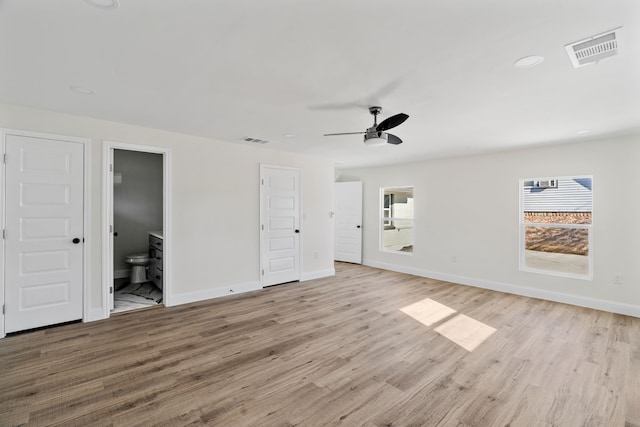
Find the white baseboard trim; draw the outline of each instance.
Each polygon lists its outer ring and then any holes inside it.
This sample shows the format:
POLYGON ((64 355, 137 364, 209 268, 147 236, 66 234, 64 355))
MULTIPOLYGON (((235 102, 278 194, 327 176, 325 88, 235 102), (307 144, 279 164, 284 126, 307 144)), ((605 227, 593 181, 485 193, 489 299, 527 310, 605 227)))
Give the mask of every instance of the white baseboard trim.
POLYGON ((238 284, 233 286, 221 288, 218 287, 201 291, 172 295, 170 299, 171 301, 170 306, 174 306, 184 304, 202 301, 215 298, 243 293, 262 289, 259 282, 247 282, 249 283, 238 284))
MULTIPOLYGON (((237 294, 263 289, 259 282, 247 282, 249 283, 239 284, 234 286, 222 288, 216 288, 200 291, 182 294, 172 295, 170 306, 173 306, 190 303, 237 294)), ((300 281, 306 281, 335 275, 335 269, 331 269, 323 270, 307 273, 301 275, 300 281)))
POLYGON ((330 269, 317 271, 306 273, 301 274, 300 281, 305 281, 317 279, 326 277, 335 276, 335 270, 336 269, 332 268, 330 269))
POLYGON ((87 315, 83 320, 83 322, 91 322, 100 320, 105 319, 103 306, 98 308, 92 308, 88 310, 87 315))
POLYGON ((130 276, 131 269, 126 269, 124 270, 115 270, 113 274, 113 278, 115 279, 126 278, 130 276))
POLYGON ((570 294, 515 285, 464 276, 455 275, 379 262, 378 261, 364 260, 362 264, 373 267, 393 271, 465 285, 512 294, 557 302, 605 311, 629 316, 640 317, 640 306, 600 299, 593 298, 570 294))

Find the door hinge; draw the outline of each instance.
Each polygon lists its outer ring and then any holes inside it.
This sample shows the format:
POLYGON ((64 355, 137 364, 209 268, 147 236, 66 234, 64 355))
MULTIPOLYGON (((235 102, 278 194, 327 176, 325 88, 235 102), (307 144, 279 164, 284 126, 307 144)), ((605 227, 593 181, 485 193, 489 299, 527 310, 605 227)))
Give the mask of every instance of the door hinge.
POLYGON ((2 313, 4 316, 5 312, 5 306, 3 303, 2 309, 2 313))
POLYGON ((113 172, 113 164, 110 164, 109 167, 109 171, 112 172, 113 172))
POLYGON ((113 233, 113 227, 111 224, 109 227, 109 233, 113 233))
POLYGON ((3 163, 5 163, 6 165, 7 156, 5 152, 3 155, 3 163))
POLYGON ((113 289, 112 285, 109 289, 109 293, 112 294, 113 294, 113 289))
POLYGON ((262 269, 262 276, 264 276, 264 269, 262 269))
POLYGON ((261 230, 265 231, 264 230, 264 224, 261 224, 261 230))
POLYGON ((6 239, 6 229, 3 229, 2 231, 2 235, 3 239, 6 239))
POLYGON ((261 179, 261 185, 264 185, 264 179, 261 179))

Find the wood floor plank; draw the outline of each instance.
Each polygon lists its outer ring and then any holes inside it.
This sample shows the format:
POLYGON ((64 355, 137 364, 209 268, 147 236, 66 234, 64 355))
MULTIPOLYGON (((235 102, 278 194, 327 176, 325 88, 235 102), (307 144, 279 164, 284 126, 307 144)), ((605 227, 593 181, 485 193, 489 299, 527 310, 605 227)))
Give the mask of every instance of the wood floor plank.
POLYGON ((352 264, 336 263, 336 276, 185 305, 126 313, 96 323, 75 323, 8 336, 0 342, 0 425, 200 426, 205 425, 261 426, 588 426, 640 426, 640 319, 572 306, 485 290, 352 264), (473 325, 474 330, 496 329, 471 351, 461 347, 475 340, 464 325, 473 325), (414 307, 446 307, 445 314, 406 312, 400 309, 429 299, 414 307))

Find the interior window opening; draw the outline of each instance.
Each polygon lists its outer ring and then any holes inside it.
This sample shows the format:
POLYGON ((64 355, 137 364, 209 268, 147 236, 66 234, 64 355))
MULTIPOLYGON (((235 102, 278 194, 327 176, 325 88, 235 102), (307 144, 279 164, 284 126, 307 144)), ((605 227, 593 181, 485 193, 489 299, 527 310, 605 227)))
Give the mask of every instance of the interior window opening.
POLYGON ((381 250, 385 251, 405 253, 413 253, 414 236, 414 208, 413 187, 409 186, 408 187, 388 188, 381 188, 381 250))

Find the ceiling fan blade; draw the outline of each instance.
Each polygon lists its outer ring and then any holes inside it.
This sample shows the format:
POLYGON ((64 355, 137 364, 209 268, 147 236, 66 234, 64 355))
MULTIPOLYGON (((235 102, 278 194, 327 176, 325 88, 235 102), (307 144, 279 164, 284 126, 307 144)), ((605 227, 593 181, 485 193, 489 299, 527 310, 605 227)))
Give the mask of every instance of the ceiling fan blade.
POLYGON ((403 141, 398 137, 392 134, 387 133, 387 143, 395 145, 398 145, 402 143, 403 141))
POLYGON ((332 136, 347 135, 364 134, 367 132, 347 132, 345 133, 336 133, 324 134, 324 136, 332 136))
POLYGON ((409 118, 408 114, 400 113, 383 120, 380 124, 377 125, 376 130, 383 132, 387 130, 395 127, 401 124, 409 118))

